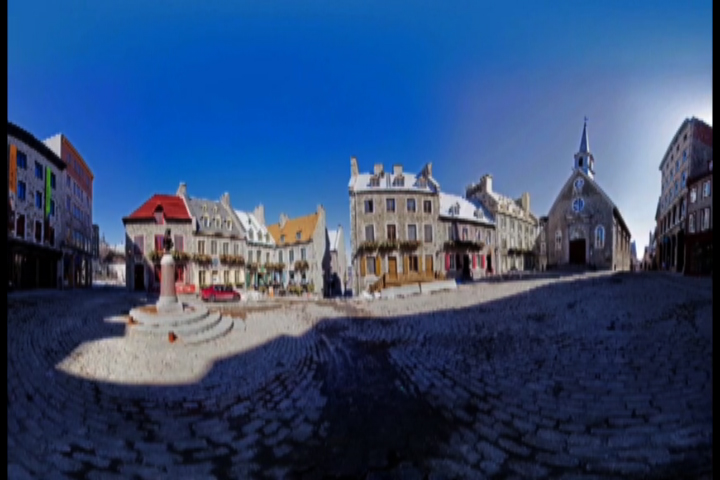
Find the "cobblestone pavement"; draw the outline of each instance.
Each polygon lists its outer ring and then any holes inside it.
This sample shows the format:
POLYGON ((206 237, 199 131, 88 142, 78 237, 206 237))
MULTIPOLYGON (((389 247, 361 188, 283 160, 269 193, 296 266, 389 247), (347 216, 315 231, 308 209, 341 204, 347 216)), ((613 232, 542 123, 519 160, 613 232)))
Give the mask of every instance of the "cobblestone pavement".
POLYGON ((23 293, 8 295, 8 478, 149 478, 366 478, 370 479, 513 478, 712 478, 712 295, 710 279, 690 279, 661 274, 593 274, 584 276, 464 286, 453 292, 394 300, 294 302, 285 301, 243 306, 229 336, 195 347, 135 338, 121 316, 141 300, 135 295, 121 291, 23 293))

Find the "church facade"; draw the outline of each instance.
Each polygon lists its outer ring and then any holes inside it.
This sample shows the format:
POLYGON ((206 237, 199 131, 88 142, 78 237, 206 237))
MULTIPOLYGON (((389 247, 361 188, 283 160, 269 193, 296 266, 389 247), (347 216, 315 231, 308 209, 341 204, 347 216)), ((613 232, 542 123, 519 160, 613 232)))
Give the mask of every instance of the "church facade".
POLYGON ((546 218, 541 224, 543 230, 538 239, 538 252, 545 253, 543 261, 550 268, 571 265, 584 266, 601 270, 629 270, 631 266, 631 234, 619 210, 608 196, 595 181, 595 162, 589 146, 586 122, 582 134, 580 149, 575 155, 573 171, 561 189, 546 218))

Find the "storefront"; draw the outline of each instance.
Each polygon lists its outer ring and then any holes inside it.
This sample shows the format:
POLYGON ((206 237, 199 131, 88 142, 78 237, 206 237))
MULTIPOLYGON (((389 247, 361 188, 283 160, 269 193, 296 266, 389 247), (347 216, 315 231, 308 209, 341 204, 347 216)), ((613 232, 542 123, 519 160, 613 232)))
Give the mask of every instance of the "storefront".
POLYGON ((58 267, 62 255, 60 251, 56 249, 15 239, 8 238, 8 277, 14 289, 29 289, 42 288, 51 289, 60 287, 58 267))

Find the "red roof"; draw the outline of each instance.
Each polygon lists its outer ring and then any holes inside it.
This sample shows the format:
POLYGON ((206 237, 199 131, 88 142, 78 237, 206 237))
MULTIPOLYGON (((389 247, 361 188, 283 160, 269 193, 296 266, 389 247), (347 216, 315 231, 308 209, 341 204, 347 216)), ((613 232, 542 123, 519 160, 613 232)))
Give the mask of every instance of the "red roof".
POLYGON ((191 217, 182 198, 174 195, 169 195, 155 194, 147 201, 129 216, 122 220, 154 220, 154 214, 158 206, 162 207, 165 220, 183 220, 190 221, 191 217))

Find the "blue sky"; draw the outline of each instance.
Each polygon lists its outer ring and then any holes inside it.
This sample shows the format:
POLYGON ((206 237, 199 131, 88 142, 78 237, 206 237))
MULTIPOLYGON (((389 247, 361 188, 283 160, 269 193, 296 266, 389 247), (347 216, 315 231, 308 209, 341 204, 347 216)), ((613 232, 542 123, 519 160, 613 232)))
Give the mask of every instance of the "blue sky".
POLYGON ((465 185, 491 172, 497 192, 514 197, 530 191, 532 211, 544 216, 570 172, 579 143, 584 115, 589 117, 590 145, 596 160, 596 179, 620 208, 642 253, 651 227, 660 190, 659 163, 675 131, 686 117, 696 116, 712 124, 712 2, 626 1, 429 2, 357 1, 250 2, 32 1, 10 0, 8 10, 8 118, 42 139, 62 131, 79 150, 95 174, 94 220, 111 243, 123 240, 122 219, 154 193, 174 193, 180 181, 187 182, 190 196, 217 198, 227 190, 236 209, 249 210, 263 202, 268 223, 277 222, 281 211, 292 217, 312 213, 320 203, 326 208, 328 227, 349 224, 348 182, 351 156, 357 155, 361 170, 370 171, 374 163, 402 163, 408 171, 417 171, 429 160, 444 192, 463 193, 465 185))

